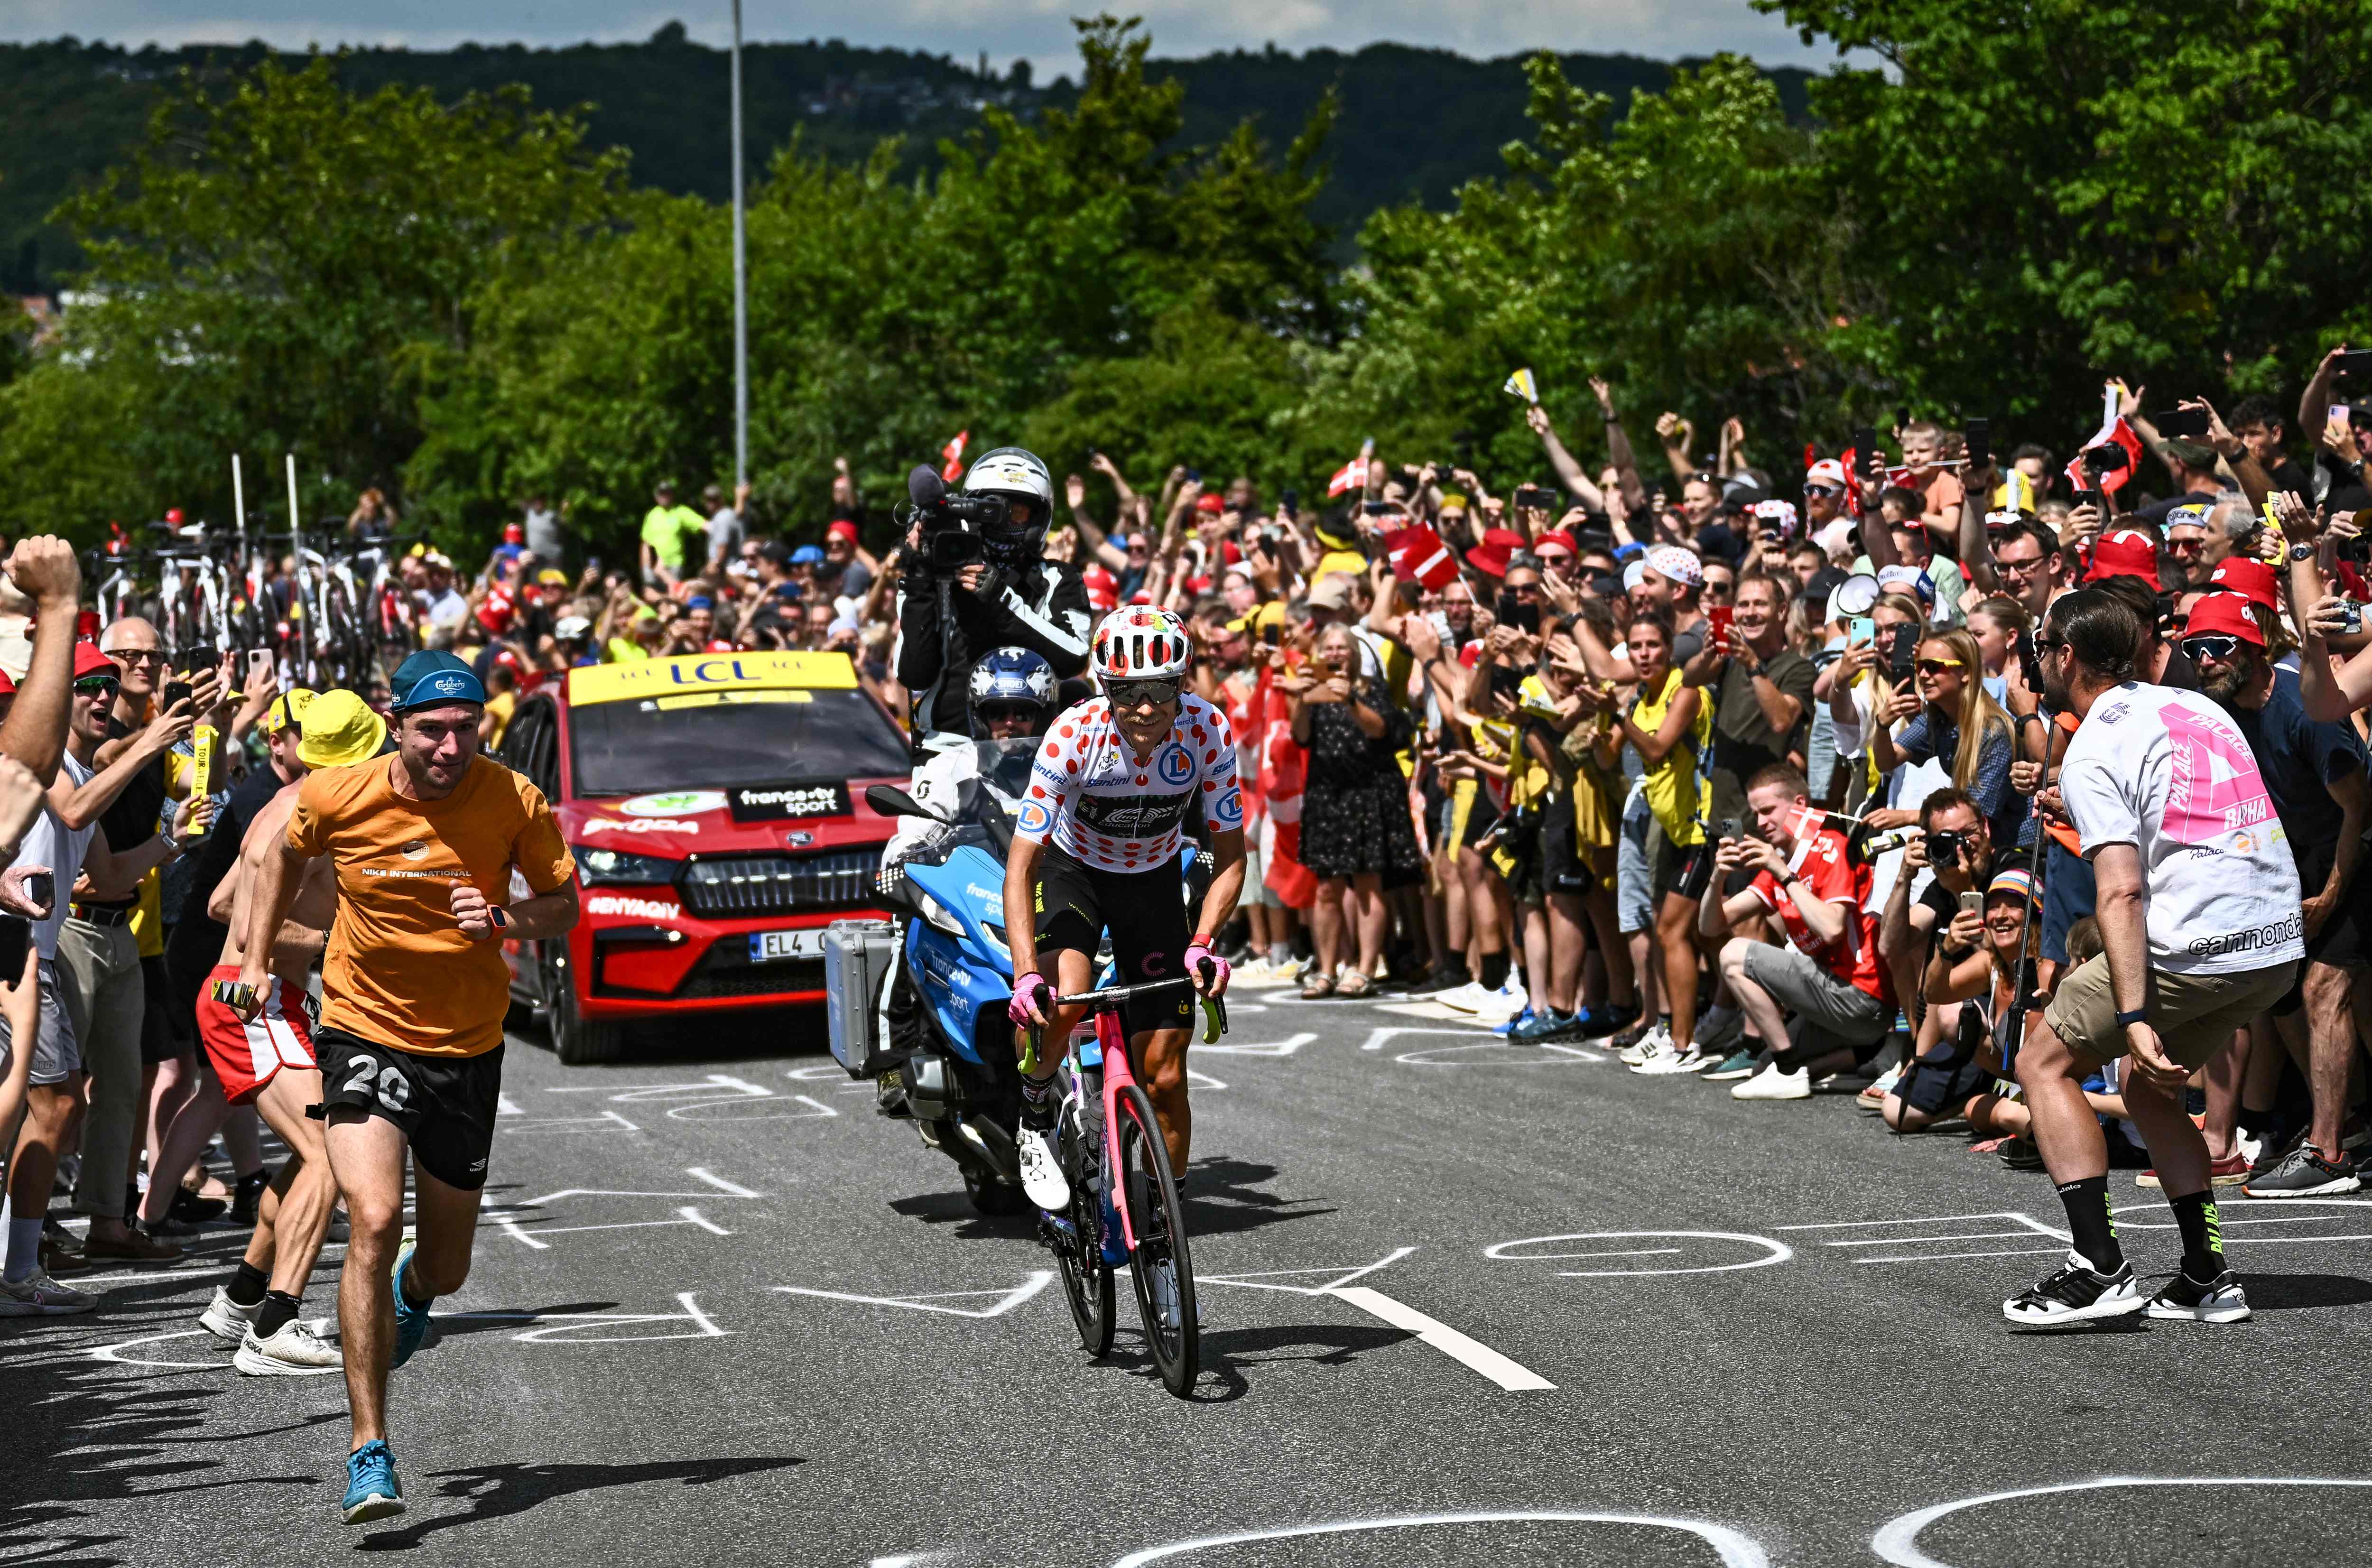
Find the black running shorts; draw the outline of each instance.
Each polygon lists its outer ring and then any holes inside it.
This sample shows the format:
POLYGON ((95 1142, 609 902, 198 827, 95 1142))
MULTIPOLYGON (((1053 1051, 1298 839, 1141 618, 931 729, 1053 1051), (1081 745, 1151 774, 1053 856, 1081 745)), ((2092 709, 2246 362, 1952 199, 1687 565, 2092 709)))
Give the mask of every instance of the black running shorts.
MULTIPOLYGON (((1109 929, 1122 985, 1175 978, 1182 973, 1182 957, 1192 935, 1185 910, 1185 878, 1174 863, 1138 873, 1115 873, 1088 866, 1050 843, 1040 860, 1035 900, 1037 938, 1042 969, 1052 980, 1059 971, 1053 955, 1064 950, 1084 953, 1092 964, 1103 934, 1109 929)), ((1156 1029, 1191 1026, 1193 992, 1183 987, 1128 1002, 1123 1008, 1123 1026, 1130 1036, 1156 1029)))
POLYGON ((335 1028, 320 1027, 314 1033, 315 1052, 323 1076, 323 1110, 347 1108, 390 1121, 405 1134, 419 1167, 449 1186, 472 1191, 484 1186, 497 1107, 504 1045, 472 1057, 433 1056, 411 1052, 373 1042, 335 1028))

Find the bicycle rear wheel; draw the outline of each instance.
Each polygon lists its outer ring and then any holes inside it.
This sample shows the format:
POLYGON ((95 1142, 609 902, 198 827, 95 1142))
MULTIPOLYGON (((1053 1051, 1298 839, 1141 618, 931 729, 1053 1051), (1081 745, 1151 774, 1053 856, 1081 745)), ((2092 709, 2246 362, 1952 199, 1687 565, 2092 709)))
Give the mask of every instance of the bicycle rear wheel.
POLYGON ((1137 1243, 1131 1258, 1131 1273, 1148 1343, 1166 1387, 1181 1399, 1190 1393, 1198 1376, 1199 1324, 1189 1243, 1180 1196, 1154 1109, 1144 1090, 1132 1084, 1118 1096, 1120 1170, 1118 1174, 1137 1243))

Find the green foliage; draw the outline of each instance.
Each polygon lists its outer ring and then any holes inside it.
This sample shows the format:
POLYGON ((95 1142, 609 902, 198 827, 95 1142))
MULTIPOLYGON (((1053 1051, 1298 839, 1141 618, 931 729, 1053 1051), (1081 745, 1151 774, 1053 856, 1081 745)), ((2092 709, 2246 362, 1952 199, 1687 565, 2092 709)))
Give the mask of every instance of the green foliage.
POLYGON ((64 349, 20 383, 11 402, 138 410, 138 416, 75 442, 41 446, 42 418, 13 419, 0 433, 0 506, 28 512, 64 493, 117 493, 122 482, 76 470, 85 465, 130 470, 152 503, 160 498, 219 518, 229 514, 228 454, 264 459, 296 452, 307 519, 344 512, 363 485, 396 486, 421 437, 419 402, 472 351, 477 301, 517 285, 615 219, 623 158, 586 155, 574 120, 534 110, 517 88, 445 107, 425 92, 388 89, 359 99, 338 88, 325 59, 296 72, 267 62, 228 94, 208 94, 193 78, 155 113, 136 157, 62 209, 91 261, 85 285, 96 298, 70 311, 64 349), (105 383, 103 393, 72 386, 78 379, 105 383))
POLYGON ((1867 396, 1825 345, 1848 289, 1842 266, 1851 236, 1821 205, 1808 134, 1789 122, 1772 83, 1746 61, 1721 57, 1698 71, 1675 71, 1666 93, 1639 95, 1607 135, 1605 99, 1572 86, 1552 55, 1529 63, 1531 141, 1508 147, 1509 177, 1467 184, 1452 215, 1403 207, 1377 215, 1360 237, 1369 268, 1359 297, 1364 330, 1328 359, 1302 410, 1347 455, 1360 435, 1374 434, 1389 458, 1479 461, 1481 472, 1548 472, 1519 403, 1498 390, 1511 368, 1532 366, 1547 403, 1583 457, 1605 454, 1588 376, 1608 378, 1639 441, 1663 408, 1692 414, 1705 432, 1724 414, 1741 414, 1761 439, 1784 447, 1843 421, 1843 407, 1867 396))
MULTIPOLYGON (((1106 17, 1080 24, 1085 86, 1075 105, 1029 123, 994 108, 967 144, 943 147, 937 175, 901 180, 901 147, 887 143, 859 169, 828 163, 796 141, 778 157, 750 207, 752 481, 762 510, 782 520, 820 521, 840 453, 877 503, 902 494, 904 471, 966 428, 974 452, 1020 438, 1140 443, 1147 461, 1192 460, 1198 428, 1170 429, 1200 343, 1225 343, 1258 404, 1209 413, 1238 430, 1290 398, 1283 331, 1323 343, 1336 321, 1324 229, 1308 216, 1324 112, 1276 159, 1246 130, 1206 150, 1179 144, 1180 89, 1147 78, 1144 33, 1106 17)), ((730 482, 732 457, 729 215, 694 200, 646 198, 620 230, 483 305, 484 343, 426 415, 427 440, 412 471, 415 494, 440 513, 488 527, 502 498, 539 487, 569 502, 581 528, 622 547, 657 479, 730 482)))
POLYGON ((1881 67, 1843 70, 1814 84, 1821 170, 1864 236, 1855 263, 1888 305, 1867 331, 1868 360, 1901 385, 1904 401, 1938 412, 2051 419, 2063 435, 2096 400, 2102 372, 2120 372, 2173 393, 2268 391, 2296 386, 2322 343, 2372 328, 2363 285, 2371 238, 2347 196, 2372 153, 2372 40, 2360 6, 2339 0, 2246 0, 2213 6, 2099 6, 2070 0, 2009 7, 1915 0, 1754 0, 1815 37, 1878 55, 1881 67))

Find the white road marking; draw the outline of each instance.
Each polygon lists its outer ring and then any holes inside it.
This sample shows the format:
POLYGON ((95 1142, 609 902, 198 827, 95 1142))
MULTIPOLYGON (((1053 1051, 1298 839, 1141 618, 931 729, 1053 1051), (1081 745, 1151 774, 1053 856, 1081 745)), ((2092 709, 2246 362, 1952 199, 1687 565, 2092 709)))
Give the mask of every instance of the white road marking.
POLYGON ((697 1100, 670 1107, 666 1113, 670 1120, 709 1122, 837 1118, 839 1111, 806 1094, 780 1098, 770 1093, 755 1098, 739 1097, 697 1100), (804 1111, 783 1109, 793 1106, 806 1106, 804 1111))
POLYGON ((1535 1245, 1568 1241, 1681 1239, 1736 1242, 1766 1249, 1764 1256, 1737 1262, 1682 1268, 1606 1271, 1559 1271, 1563 1278, 1628 1278, 1740 1271, 1773 1266, 1794 1258, 1794 1249, 1770 1238, 1747 1233, 1675 1230, 1576 1233, 1522 1238, 1496 1244, 1485 1249, 1484 1256, 1492 1260, 1520 1262, 1652 1255, 1679 1249, 1625 1251, 1534 1254, 1523 1257, 1512 1256, 1513 1249, 1535 1245))
POLYGON ((1200 1086, 1212 1091, 1224 1090, 1229 1087, 1227 1084, 1211 1075, 1190 1067, 1186 1070, 1190 1086, 1200 1086))
POLYGON ((2285 1477, 2114 1477, 2006 1491, 1945 1503, 1900 1516, 1880 1527, 1872 1537, 1871 1551, 1895 1568, 1953 1568, 1918 1549, 1915 1538, 1928 1526, 1944 1517, 1974 1507, 2032 1497, 2128 1487, 2233 1487, 2372 1488, 2372 1480, 2285 1477))
POLYGON ((513 1122, 503 1122, 500 1130, 506 1133, 576 1131, 639 1132, 639 1127, 616 1111, 604 1111, 595 1116, 581 1118, 530 1118, 513 1122))
POLYGON ((1346 1271, 1336 1268, 1314 1268, 1258 1272, 1242 1274, 1196 1277, 1196 1285, 1222 1284, 1281 1292, 1316 1297, 1374 1272, 1414 1252, 1415 1247, 1402 1247, 1375 1262, 1346 1271), (1309 1287, 1265 1283, 1279 1277, 1316 1273, 1333 1276, 1324 1284, 1309 1287))
POLYGON ((1320 1038, 1316 1032, 1297 1032, 1281 1041, 1207 1044, 1194 1043, 1191 1048, 1198 1054, 1225 1054, 1251 1056, 1287 1057, 1320 1038))
POLYGON ((498 1090, 497 1116, 519 1116, 525 1114, 522 1108, 511 1098, 507 1092, 498 1090))
POLYGON ((1286 1539, 1428 1527, 1506 1523, 1590 1523, 1665 1527, 1692 1533, 1713 1547, 1725 1568, 1768 1568, 1768 1558, 1759 1543, 1735 1529, 1711 1522, 1652 1515, 1529 1510, 1521 1511, 1428 1514, 1298 1526, 1206 1537, 1149 1548, 1119 1560, 1111 1568, 1138 1568, 1191 1552, 1286 1539))
POLYGON ((903 1297, 886 1297, 804 1287, 782 1286, 772 1287, 778 1292, 868 1305, 936 1313, 975 1319, 987 1319, 1000 1317, 1039 1295, 1055 1277, 1053 1270, 1032 1271, 1022 1285, 1007 1290, 983 1290, 954 1292, 903 1297), (983 1297, 995 1297, 994 1304, 982 1310, 937 1305, 942 1302, 983 1297))
POLYGON ((207 1330, 201 1328, 146 1335, 87 1350, 85 1353, 90 1359, 129 1365, 181 1370, 229 1370, 232 1365, 227 1356, 234 1347, 218 1340, 207 1330), (213 1360, 194 1363, 139 1356, 128 1353, 139 1347, 188 1338, 201 1338, 220 1345, 225 1354, 213 1360))
POLYGON ((497 1222, 510 1237, 538 1250, 549 1250, 549 1242, 541 1238, 556 1235, 633 1228, 648 1228, 690 1225, 724 1237, 733 1234, 702 1216, 696 1207, 683 1206, 677 1210, 678 1218, 544 1227, 533 1233, 525 1230, 508 1214, 500 1216, 497 1222))
POLYGON ((1364 1285, 1332 1287, 1326 1293, 1355 1305, 1390 1324, 1405 1330, 1508 1391, 1553 1390, 1556 1386, 1486 1345, 1405 1304, 1364 1285))
MULTIPOLYGON (((728 1074, 711 1073, 702 1082, 638 1086, 608 1095, 611 1104, 675 1098, 716 1097, 720 1089, 747 1098, 762 1098, 773 1097, 773 1089, 728 1074)), ((546 1086, 548 1093, 598 1093, 611 1086, 608 1085, 569 1085, 546 1086)))
POLYGON ((1403 1035, 1447 1035, 1471 1038, 1479 1037, 1489 1039, 1488 1030, 1478 1028, 1457 1029, 1427 1028, 1402 1026, 1373 1028, 1360 1048, 1362 1051, 1378 1051, 1390 1040, 1403 1035))
POLYGON ((721 1178, 706 1167, 686 1167, 686 1174, 715 1187, 728 1196, 748 1199, 755 1199, 765 1196, 721 1178))
POLYGON ((675 1297, 683 1310, 677 1313, 599 1313, 483 1311, 440 1313, 436 1316, 482 1320, 516 1320, 536 1325, 510 1337, 515 1342, 550 1342, 565 1336, 572 1343, 633 1342, 731 1336, 732 1331, 724 1330, 697 1306, 694 1293, 680 1293, 675 1297), (696 1331, 686 1333, 636 1334, 591 1334, 581 1330, 600 1326, 689 1322, 696 1331))
POLYGON ((1783 1232, 1796 1232, 1954 1224, 1971 1221, 1997 1220, 2017 1228, 2003 1231, 1939 1234, 1924 1233, 1822 1241, 1821 1246, 1832 1249, 1876 1247, 1922 1247, 1936 1244, 1992 1239, 2028 1240, 2040 1235, 2063 1245, 2053 1248, 2001 1249, 1991 1251, 1901 1252, 1858 1259, 1859 1263, 1877 1264, 1962 1260, 1989 1257, 2011 1258, 2045 1255, 2061 1250, 2069 1239, 2068 1233, 2017 1210, 1982 1213, 1800 1225, 1773 1227, 1783 1232))

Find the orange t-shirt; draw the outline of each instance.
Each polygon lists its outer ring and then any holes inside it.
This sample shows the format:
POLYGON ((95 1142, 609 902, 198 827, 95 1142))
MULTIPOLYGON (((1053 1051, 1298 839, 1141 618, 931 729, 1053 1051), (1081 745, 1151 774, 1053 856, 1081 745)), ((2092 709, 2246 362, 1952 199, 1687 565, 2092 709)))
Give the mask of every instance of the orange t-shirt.
POLYGON ((289 847, 307 856, 331 855, 336 866, 341 905, 327 943, 320 1022, 380 1045, 433 1056, 472 1057, 500 1045, 508 1001, 508 971, 496 941, 472 942, 459 931, 449 906, 450 889, 466 877, 493 903, 508 903, 514 865, 536 894, 549 893, 570 880, 574 864, 546 800, 524 777, 480 755, 458 787, 443 800, 414 800, 396 793, 390 777, 401 760, 391 756, 310 773, 302 784, 286 834, 289 847))

